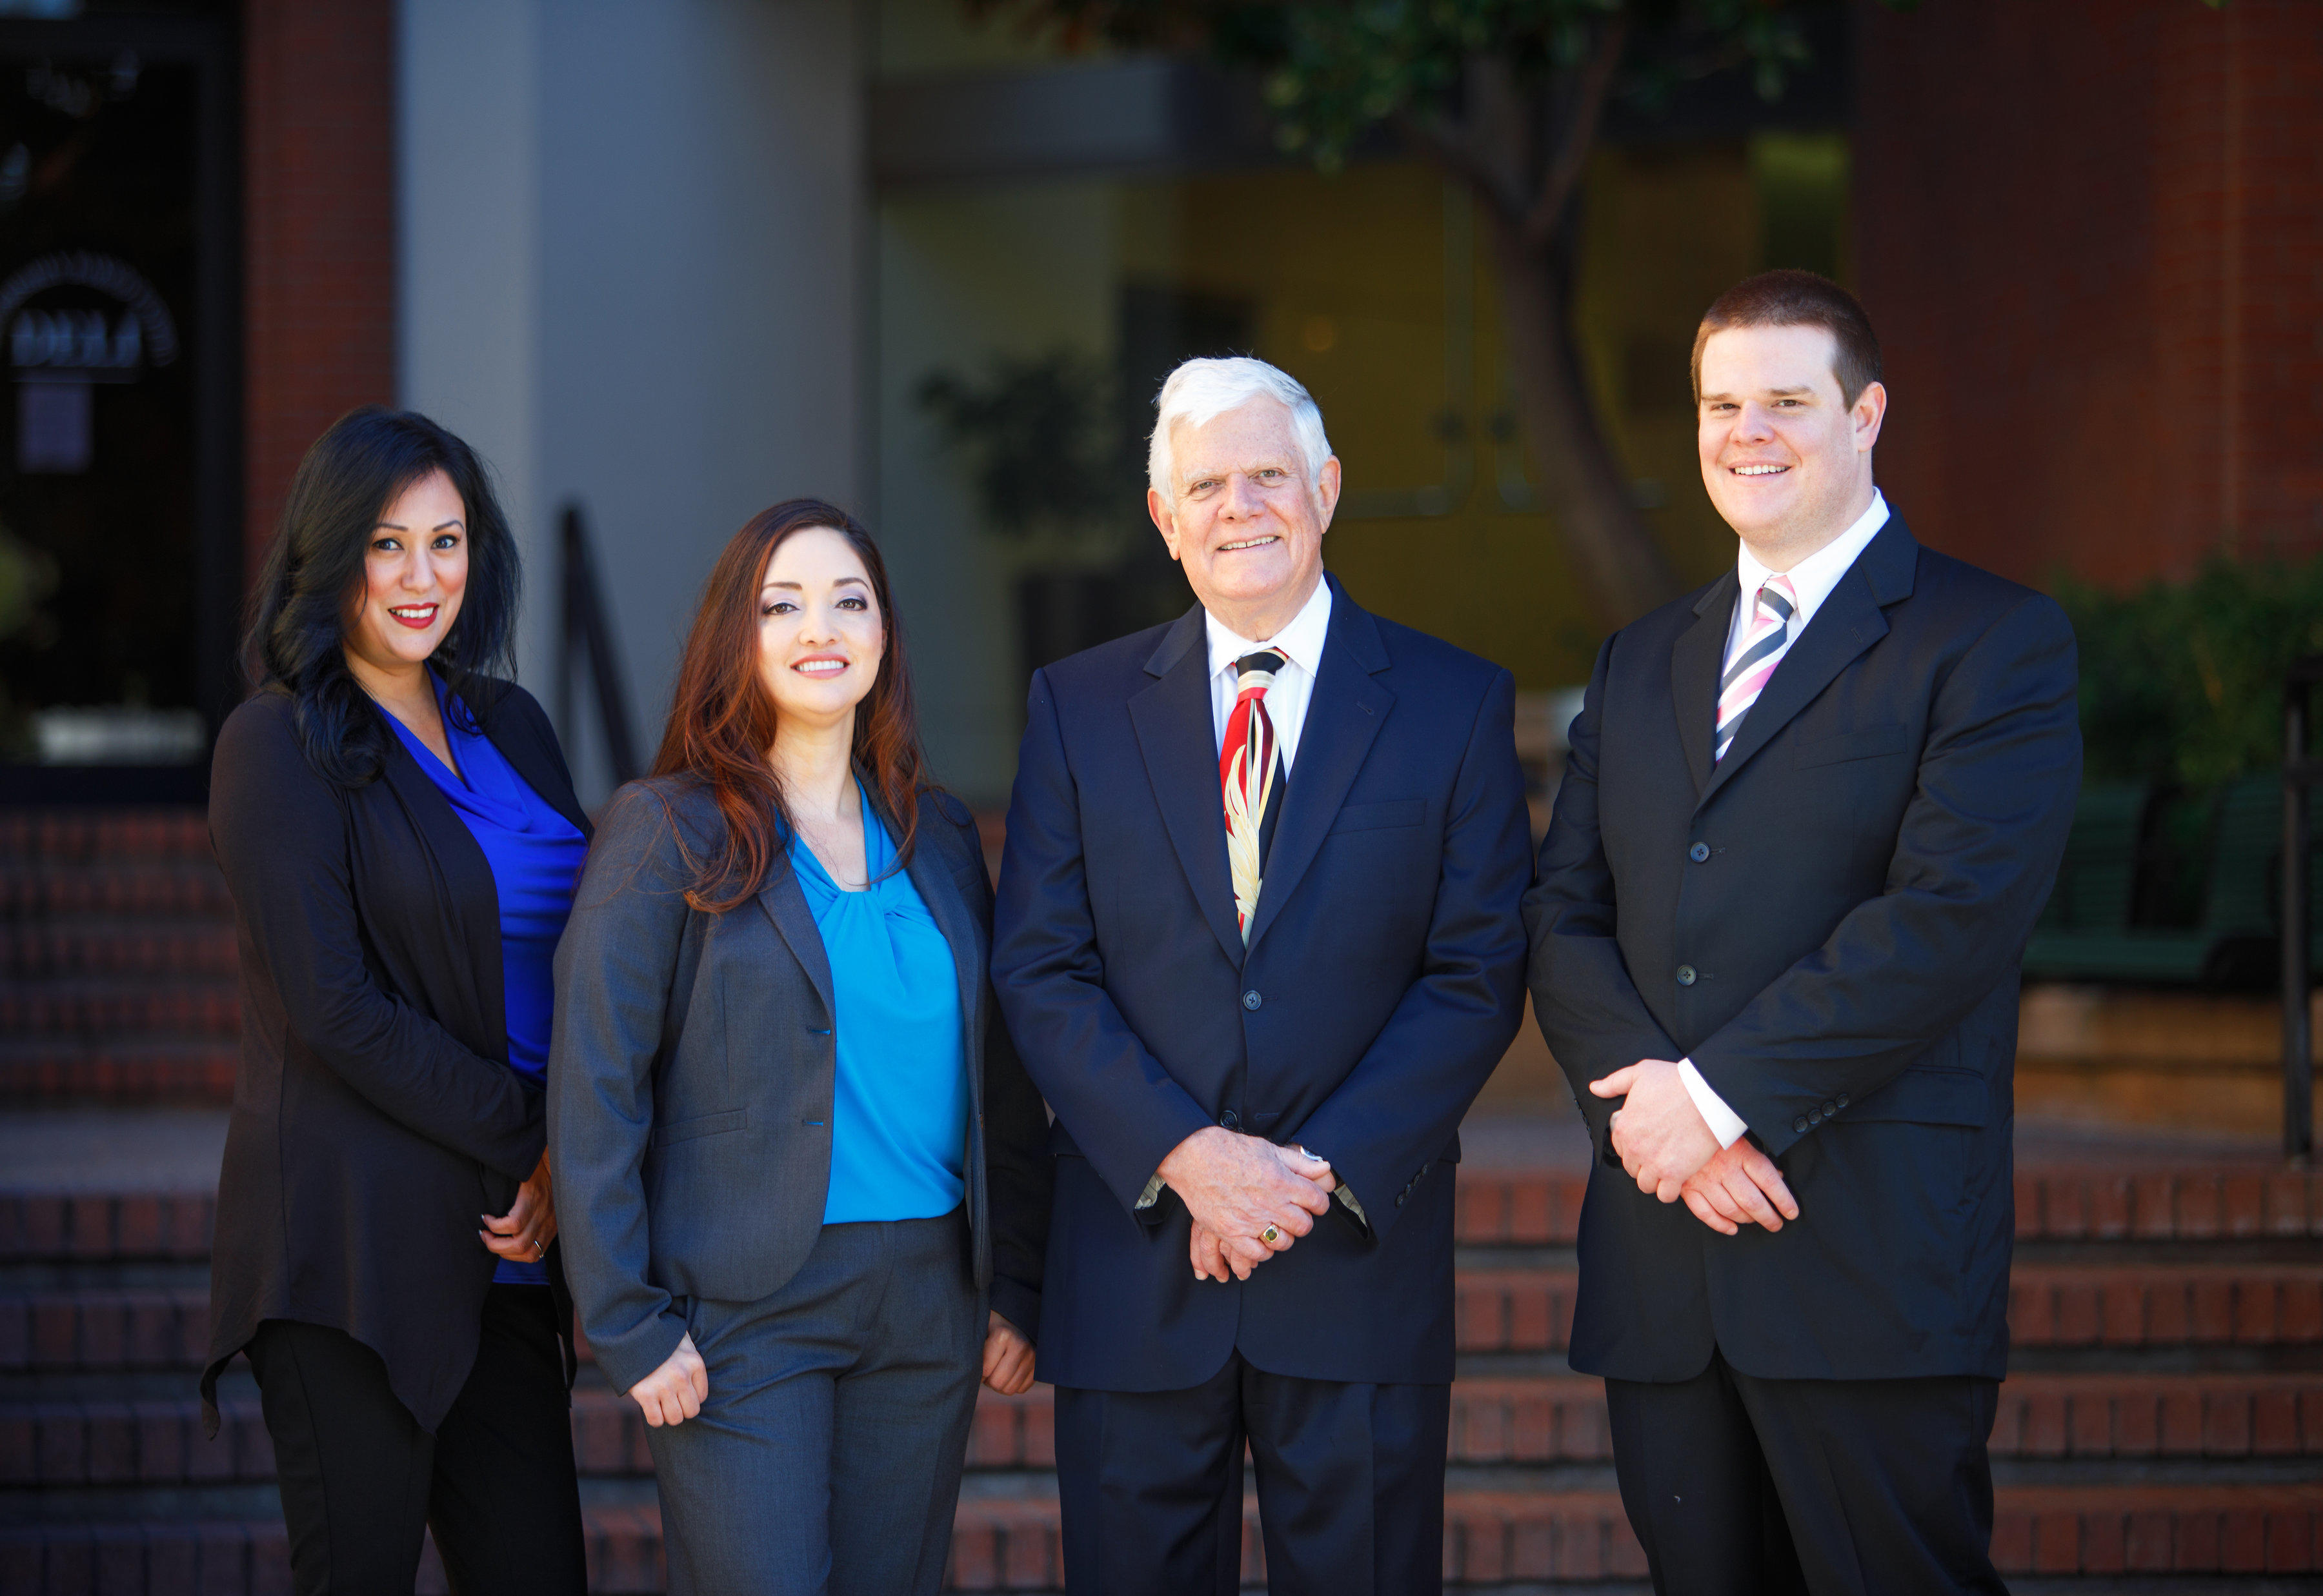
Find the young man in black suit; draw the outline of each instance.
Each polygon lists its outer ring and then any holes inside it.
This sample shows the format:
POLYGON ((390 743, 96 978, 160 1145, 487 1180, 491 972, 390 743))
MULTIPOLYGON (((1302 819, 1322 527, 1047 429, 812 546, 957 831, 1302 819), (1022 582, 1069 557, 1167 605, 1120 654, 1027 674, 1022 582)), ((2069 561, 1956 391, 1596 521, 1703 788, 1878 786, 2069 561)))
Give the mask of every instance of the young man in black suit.
POLYGON ((1869 320, 1844 290, 1813 274, 1785 271, 1738 284, 1705 314, 1694 348, 1700 460, 1709 496, 1740 538, 1736 570, 1613 635, 1600 652, 1527 908, 1531 987, 1543 1031, 1573 1084, 1599 1153, 1583 1215, 1572 1365, 1606 1377, 1620 1488, 1660 1591, 1703 1596, 1802 1591, 1863 1596, 2004 1589, 1988 1557, 1993 1499, 1986 1446, 2006 1358, 2018 959, 2055 875, 2080 780, 2074 638, 2051 600, 1920 546, 1875 488, 1871 465, 1887 400, 1869 320))

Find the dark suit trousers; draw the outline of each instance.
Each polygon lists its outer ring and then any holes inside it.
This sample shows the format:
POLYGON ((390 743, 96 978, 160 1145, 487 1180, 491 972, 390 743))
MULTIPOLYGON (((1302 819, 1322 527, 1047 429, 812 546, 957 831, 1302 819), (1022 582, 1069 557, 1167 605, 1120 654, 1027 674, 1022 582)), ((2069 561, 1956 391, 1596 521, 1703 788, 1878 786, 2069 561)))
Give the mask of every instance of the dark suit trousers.
POLYGON ((436 1435, 424 1431, 389 1387, 385 1365, 375 1353, 336 1328, 285 1320, 263 1320, 247 1351, 261 1385, 262 1412, 272 1441, 290 1551, 292 1587, 301 1596, 410 1596, 427 1531, 432 1528, 452 1591, 474 1596, 581 1596, 587 1587, 583 1539, 566 1388, 547 1286, 493 1285, 487 1295, 476 1362, 436 1435))
POLYGON ((1431 1596, 1441 1591, 1444 1492, 1449 1413, 1449 1386, 1339 1383, 1273 1374, 1253 1368, 1235 1353, 1212 1380, 1192 1390, 1137 1394, 1059 1387, 1055 1395, 1055 1432, 1066 1582, 1076 1596, 1232 1596, 1240 1589, 1244 1441, 1255 1463, 1268 1589, 1277 1596, 1431 1596))
POLYGON ((978 1382, 986 1313, 971 1275, 964 1211, 941 1217, 825 1225, 800 1270, 770 1297, 753 1303, 688 1301, 689 1330, 707 1366, 709 1396, 697 1417, 645 1432, 656 1466, 672 1596, 928 1596, 942 1585, 978 1382))
POLYGON ((1626 1511, 1647 1552, 1656 1591, 1671 1596, 1926 1596, 1957 1592, 2006 1592, 1989 1556, 1994 1497, 1987 1446, 1997 1407, 1997 1381, 1968 1376, 1858 1381, 1760 1379, 1736 1371, 1718 1353, 1693 1380, 1661 1384, 1606 1380, 1618 1480, 1626 1511))

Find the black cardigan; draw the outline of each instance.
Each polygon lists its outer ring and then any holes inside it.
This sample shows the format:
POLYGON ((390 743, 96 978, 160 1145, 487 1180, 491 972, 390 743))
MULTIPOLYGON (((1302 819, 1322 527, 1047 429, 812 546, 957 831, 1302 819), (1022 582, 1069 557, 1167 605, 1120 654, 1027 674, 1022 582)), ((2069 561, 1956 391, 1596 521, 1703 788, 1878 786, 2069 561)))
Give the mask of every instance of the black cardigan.
MULTIPOLYGON (((381 776, 362 787, 339 787, 316 772, 302 754, 286 692, 271 687, 243 703, 222 727, 214 758, 209 817, 212 845, 235 901, 242 997, 242 1055, 220 1182, 213 1255, 209 1358, 201 1380, 206 1426, 216 1433, 216 1378, 265 1318, 283 1318, 340 1328, 381 1355, 398 1399, 433 1433, 458 1394, 474 1361, 483 1302, 498 1261, 477 1240, 482 1215, 506 1213, 546 1145, 544 1094, 508 1068, 498 897, 488 860, 464 823, 390 730, 381 776)), ((484 734, 543 799, 588 836, 590 830, 548 720, 529 694, 511 685, 481 723, 484 734)), ((548 1270, 569 1325, 556 1246, 548 1270)))

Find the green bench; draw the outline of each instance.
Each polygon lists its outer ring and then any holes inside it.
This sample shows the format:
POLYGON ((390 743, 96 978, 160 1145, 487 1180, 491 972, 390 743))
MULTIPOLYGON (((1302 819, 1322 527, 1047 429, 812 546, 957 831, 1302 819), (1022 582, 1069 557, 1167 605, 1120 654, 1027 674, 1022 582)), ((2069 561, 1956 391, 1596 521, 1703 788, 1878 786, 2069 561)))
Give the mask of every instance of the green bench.
MULTIPOLYGON (((2054 892, 2028 944, 2024 967, 2027 979, 2251 986, 2272 986, 2277 978, 2283 786, 2279 776, 2260 775, 2230 784, 2215 795, 2199 858, 2182 862, 2199 867, 2199 912, 2190 926, 2140 924, 2139 889, 2148 875, 2168 863, 2148 842, 2148 809, 2158 799, 2154 787, 2142 783, 2085 783, 2054 892)), ((2323 893, 2323 849, 2309 881, 2310 903, 2323 893)), ((2323 829, 2323 793, 2309 796, 2310 822, 2323 829)))

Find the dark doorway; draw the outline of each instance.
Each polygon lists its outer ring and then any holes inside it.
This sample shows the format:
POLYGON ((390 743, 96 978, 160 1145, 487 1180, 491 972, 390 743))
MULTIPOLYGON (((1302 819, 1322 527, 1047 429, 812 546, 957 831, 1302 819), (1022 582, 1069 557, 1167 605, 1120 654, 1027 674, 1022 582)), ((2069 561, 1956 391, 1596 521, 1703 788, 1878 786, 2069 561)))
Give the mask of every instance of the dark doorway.
POLYGON ((210 742, 234 695, 233 647, 243 589, 238 521, 238 339, 233 32, 225 17, 179 14, 0 22, 0 347, 8 366, 0 391, 0 802, 185 801, 201 794, 210 742))

